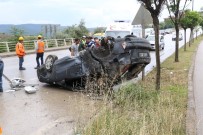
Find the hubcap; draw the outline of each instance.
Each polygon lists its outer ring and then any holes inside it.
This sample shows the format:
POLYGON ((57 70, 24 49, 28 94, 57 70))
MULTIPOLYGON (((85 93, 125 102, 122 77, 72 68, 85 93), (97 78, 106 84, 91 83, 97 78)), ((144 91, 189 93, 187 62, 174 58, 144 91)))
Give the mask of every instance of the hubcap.
POLYGON ((50 56, 50 58, 47 58, 45 66, 47 67, 45 68, 49 70, 50 68, 51 70, 51 68, 53 64, 53 60, 50 56))

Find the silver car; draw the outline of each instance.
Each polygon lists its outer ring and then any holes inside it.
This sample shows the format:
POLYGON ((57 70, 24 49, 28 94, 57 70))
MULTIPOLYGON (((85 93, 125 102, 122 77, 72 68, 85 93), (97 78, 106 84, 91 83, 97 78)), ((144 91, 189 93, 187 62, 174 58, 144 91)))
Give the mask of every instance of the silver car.
MULTIPOLYGON (((145 38, 150 42, 151 46, 151 50, 155 50, 155 35, 150 35, 145 38)), ((159 46, 160 50, 164 50, 165 44, 164 40, 164 36, 163 35, 159 35, 159 46)))
MULTIPOLYGON (((172 41, 175 41, 176 39, 176 33, 174 33, 176 32, 172 33, 172 41)), ((183 40, 183 36, 181 32, 179 34, 179 41, 183 40)))

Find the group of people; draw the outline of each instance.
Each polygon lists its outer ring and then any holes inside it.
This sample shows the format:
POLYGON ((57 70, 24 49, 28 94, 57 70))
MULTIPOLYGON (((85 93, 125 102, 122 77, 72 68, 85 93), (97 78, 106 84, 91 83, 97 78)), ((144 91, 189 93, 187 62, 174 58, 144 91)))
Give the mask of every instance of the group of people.
MULTIPOLYGON (((43 59, 45 48, 45 44, 42 40, 42 36, 40 35, 38 35, 37 40, 35 43, 36 56, 36 60, 37 66, 34 68, 37 69, 41 66, 39 65, 41 64, 42 65, 44 61, 43 59), (40 62, 39 59, 41 60, 41 63, 40 62)), ((19 60, 19 70, 27 70, 25 69, 27 68, 23 67, 24 57, 26 54, 24 44, 24 39, 23 37, 19 37, 18 39, 18 43, 16 44, 16 48, 15 48, 17 56, 18 56, 19 60)), ((2 79, 3 73, 4 63, 0 57, 0 92, 3 92, 2 79)))
MULTIPOLYGON (((38 35, 36 43, 35 42, 36 58, 37 66, 34 68, 36 69, 40 67, 40 65, 39 58, 41 61, 41 65, 42 65, 44 60, 43 59, 45 48, 45 44, 42 40, 42 36, 40 35, 38 35)), ((23 67, 24 57, 26 53, 24 47, 24 39, 23 37, 19 37, 18 42, 16 45, 16 53, 19 58, 19 70, 24 70, 27 68, 23 67)))
POLYGON ((81 39, 81 41, 79 38, 75 38, 74 41, 73 45, 69 48, 70 52, 71 52, 71 56, 78 56, 80 51, 81 51, 88 48, 90 49, 91 48, 97 48, 101 46, 100 41, 97 37, 93 37, 95 38, 88 36, 90 37, 83 36, 81 39))

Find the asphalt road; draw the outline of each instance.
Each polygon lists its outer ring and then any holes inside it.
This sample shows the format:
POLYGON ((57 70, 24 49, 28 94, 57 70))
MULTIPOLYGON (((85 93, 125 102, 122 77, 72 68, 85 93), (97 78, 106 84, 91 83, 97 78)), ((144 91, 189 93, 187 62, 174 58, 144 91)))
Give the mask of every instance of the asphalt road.
MULTIPOLYGON (((34 67, 36 66, 35 55, 36 54, 32 54, 25 57, 24 67, 26 67, 26 71, 18 71, 18 57, 12 57, 4 58, 3 60, 5 64, 4 74, 10 79, 15 78, 21 78, 25 79, 27 84, 39 84, 39 91, 34 94, 27 94, 22 90, 14 92, 6 92, 0 95, 0 125, 3 129, 3 134, 8 135, 42 135, 47 134, 52 135, 61 134, 72 134, 77 126, 82 123, 83 124, 87 123, 88 121, 95 113, 99 108, 100 102, 96 102, 90 99, 85 95, 81 93, 71 91, 56 87, 53 87, 43 83, 39 83, 34 67)), ((161 56, 161 61, 163 61, 173 53, 175 49, 175 42, 171 40, 171 34, 167 34, 169 35, 165 35, 165 49, 160 52, 161 56)), ((59 51, 45 53, 45 57, 50 54, 54 54, 61 58, 69 54, 67 49, 59 51)), ((147 66, 145 71, 147 72, 151 71, 156 64, 155 61, 155 52, 152 51, 151 54, 152 59, 151 63, 147 66)), ((3 86, 5 91, 9 90, 10 88, 7 81, 4 78, 3 82, 3 86)), ((180 43, 180 48, 184 43, 183 39, 180 43)), ((187 33, 187 37, 189 37, 189 30, 187 33)))
MULTIPOLYGON (((172 55, 175 51, 175 41, 172 41, 172 34, 166 34, 164 37, 165 42, 165 46, 164 50, 161 50, 160 53, 160 59, 162 63, 166 58, 167 58, 172 55)), ((146 66, 145 71, 146 72, 148 73, 149 72, 156 66, 155 51, 151 51, 150 56, 151 54, 151 63, 146 66)), ((181 32, 183 36, 183 40, 179 41, 179 48, 181 48, 184 44, 184 31, 182 30, 179 31, 181 32)), ((189 28, 186 32, 186 40, 188 43, 189 39, 190 32, 189 28)), ((198 36, 200 33, 201 32, 198 32, 198 36)), ((194 38, 196 35, 195 33, 194 38)))
MULTIPOLYGON (((47 134, 51 135, 62 134, 73 134, 75 127, 85 123, 93 116, 98 109, 99 102, 95 102, 94 100, 90 100, 87 96, 81 93, 71 91, 56 87, 52 87, 48 85, 39 82, 37 77, 36 70, 33 68, 36 66, 35 55, 27 55, 25 58, 24 67, 26 67, 26 71, 18 71, 18 57, 12 57, 4 58, 3 60, 5 64, 4 74, 10 79, 15 78, 21 78, 25 79, 27 84, 39 84, 39 91, 34 94, 26 94, 24 90, 13 92, 5 92, 10 90, 9 84, 4 78, 3 81, 4 93, 0 95, 0 125, 3 129, 3 134, 8 135, 42 135, 47 134)), ((68 55, 68 49, 60 51, 45 53, 45 57, 50 54, 54 54, 61 58, 68 55)))

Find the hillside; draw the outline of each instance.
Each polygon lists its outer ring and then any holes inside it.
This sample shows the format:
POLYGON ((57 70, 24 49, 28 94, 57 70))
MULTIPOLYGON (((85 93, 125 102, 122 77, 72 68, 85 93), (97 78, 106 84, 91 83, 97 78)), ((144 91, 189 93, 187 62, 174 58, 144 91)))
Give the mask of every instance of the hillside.
POLYGON ((22 24, 18 25, 6 24, 0 24, 0 33, 10 34, 10 31, 12 27, 14 27, 24 30, 25 34, 28 35, 35 35, 40 33, 42 29, 43 24, 22 24))
MULTIPOLYGON (((9 34, 11 34, 10 31, 12 27, 16 27, 16 28, 24 30, 24 34, 27 35, 36 35, 43 32, 44 28, 45 27, 43 26, 47 24, 22 24, 18 25, 8 24, 0 24, 0 33, 9 34)), ((58 31, 62 31, 68 27, 69 26, 61 26, 57 24, 57 29, 58 31)), ((96 28, 87 28, 90 33, 93 33, 96 28)), ((49 32, 49 28, 48 26, 48 30, 49 32)), ((56 24, 51 24, 54 25, 56 24)))

